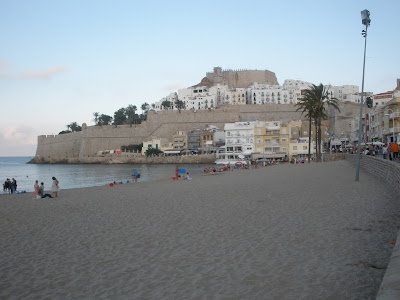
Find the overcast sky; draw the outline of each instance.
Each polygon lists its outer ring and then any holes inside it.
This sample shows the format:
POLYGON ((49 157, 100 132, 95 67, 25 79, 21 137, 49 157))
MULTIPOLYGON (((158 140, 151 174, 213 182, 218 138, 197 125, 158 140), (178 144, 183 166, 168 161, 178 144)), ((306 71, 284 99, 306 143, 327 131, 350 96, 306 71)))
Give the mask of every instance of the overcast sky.
POLYGON ((111 115, 118 109, 132 104, 139 107, 145 102, 154 103, 170 93, 197 83, 217 65, 225 69, 267 69, 275 73, 281 85, 285 79, 297 79, 319 84, 346 85, 361 85, 364 40, 361 35, 362 26, 360 10, 370 9, 372 21, 368 31, 365 90, 377 93, 393 90, 400 75, 400 50, 398 14, 400 10, 400 0, 386 1, 299 1, 295 0, 279 1, 101 1, 20 1, 2 0, 0 4, 0 97, 1 101, 0 136, 0 156, 34 156, 36 151, 37 135, 57 134, 72 122, 93 124, 93 111, 111 115))

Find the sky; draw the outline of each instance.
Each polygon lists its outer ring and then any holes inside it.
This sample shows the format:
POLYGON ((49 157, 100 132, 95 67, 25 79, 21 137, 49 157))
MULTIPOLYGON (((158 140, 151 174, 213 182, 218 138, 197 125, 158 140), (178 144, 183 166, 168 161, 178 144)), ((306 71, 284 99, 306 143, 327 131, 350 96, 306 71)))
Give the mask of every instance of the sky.
POLYGON ((196 84, 217 66, 227 69, 248 69, 269 70, 275 73, 281 85, 285 79, 302 80, 316 84, 347 85, 358 85, 361 90, 364 43, 360 11, 367 9, 371 12, 371 25, 368 29, 365 80, 365 91, 377 93, 393 90, 400 75, 400 41, 398 15, 400 4, 399 0, 367 1, 327 1, 294 0, 278 1, 208 1, 112 1, 92 0, 48 1, 0 0, 0 156, 35 156, 38 135, 57 134, 72 122, 94 125, 93 113, 113 115, 117 109, 133 104, 139 108, 144 103, 154 103, 170 93, 196 84))

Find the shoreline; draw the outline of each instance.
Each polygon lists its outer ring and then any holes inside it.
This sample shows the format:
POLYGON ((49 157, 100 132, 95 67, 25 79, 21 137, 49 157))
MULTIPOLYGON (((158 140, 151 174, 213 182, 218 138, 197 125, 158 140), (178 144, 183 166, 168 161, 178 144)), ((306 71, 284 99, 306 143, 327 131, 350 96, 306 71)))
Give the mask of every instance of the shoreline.
POLYGON ((46 158, 38 156, 34 157, 27 163, 30 164, 210 164, 214 164, 216 159, 214 154, 208 154, 204 155, 193 155, 171 156, 154 157, 138 156, 129 156, 119 155, 104 157, 77 157, 69 158, 65 157, 57 159, 58 158, 46 158))

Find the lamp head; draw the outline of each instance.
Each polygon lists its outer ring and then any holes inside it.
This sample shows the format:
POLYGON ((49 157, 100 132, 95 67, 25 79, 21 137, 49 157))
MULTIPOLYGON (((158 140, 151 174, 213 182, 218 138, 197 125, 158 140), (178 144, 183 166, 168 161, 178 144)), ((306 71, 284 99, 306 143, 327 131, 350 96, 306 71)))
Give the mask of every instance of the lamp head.
POLYGON ((366 26, 369 26, 371 21, 370 16, 370 12, 368 10, 364 10, 362 11, 361 12, 362 24, 366 26))

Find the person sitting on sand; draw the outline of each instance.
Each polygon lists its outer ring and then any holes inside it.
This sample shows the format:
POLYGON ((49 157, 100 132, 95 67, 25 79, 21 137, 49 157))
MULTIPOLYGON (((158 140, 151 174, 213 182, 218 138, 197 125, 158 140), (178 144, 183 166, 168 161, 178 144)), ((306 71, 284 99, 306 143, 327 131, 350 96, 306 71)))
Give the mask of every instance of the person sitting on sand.
POLYGON ((187 171, 185 178, 184 176, 184 180, 192 180, 192 178, 190 177, 188 172, 187 171))

